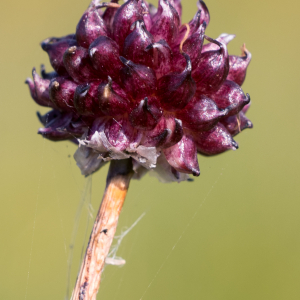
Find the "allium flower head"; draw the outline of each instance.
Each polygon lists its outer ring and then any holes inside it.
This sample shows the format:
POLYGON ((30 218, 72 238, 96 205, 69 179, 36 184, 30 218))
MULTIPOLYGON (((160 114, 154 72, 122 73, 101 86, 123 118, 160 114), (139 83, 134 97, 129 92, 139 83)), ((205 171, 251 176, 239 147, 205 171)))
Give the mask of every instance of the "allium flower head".
POLYGON ((132 158, 136 177, 141 177, 148 169, 157 174, 162 181, 180 181, 188 179, 188 173, 198 177, 200 172, 196 153, 210 156, 238 148, 238 144, 233 140, 234 136, 246 128, 251 128, 252 124, 245 116, 250 100, 249 94, 245 95, 240 86, 243 84, 251 55, 244 45, 242 56, 229 56, 226 45, 235 35, 222 34, 216 40, 206 36, 205 31, 211 18, 203 0, 198 2, 198 11, 193 19, 187 24, 181 24, 181 0, 159 0, 157 9, 143 0, 127 0, 123 5, 119 5, 117 0, 113 0, 109 3, 92 2, 81 18, 76 28, 76 33, 59 38, 48 38, 41 43, 42 49, 47 52, 54 72, 46 73, 42 65, 41 78, 33 68, 33 80, 27 79, 32 98, 40 105, 53 108, 45 116, 37 115, 45 127, 38 130, 43 137, 55 141, 70 140, 80 145, 74 156, 83 174, 88 175, 96 171, 108 160, 132 158))

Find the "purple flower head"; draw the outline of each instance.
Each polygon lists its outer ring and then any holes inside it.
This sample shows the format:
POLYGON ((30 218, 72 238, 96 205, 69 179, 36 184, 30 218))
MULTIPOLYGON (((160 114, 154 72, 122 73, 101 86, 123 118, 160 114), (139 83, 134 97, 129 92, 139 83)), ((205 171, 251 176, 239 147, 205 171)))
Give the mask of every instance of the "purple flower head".
POLYGON ((116 1, 98 3, 94 0, 85 12, 77 25, 75 33, 59 38, 48 38, 41 43, 42 49, 47 52, 54 72, 47 73, 42 65, 41 78, 33 68, 33 79, 26 79, 32 97, 37 104, 54 109, 43 116, 37 114, 44 127, 37 132, 44 137, 54 141, 69 140, 77 143, 79 147, 74 156, 83 175, 88 175, 96 171, 108 161, 132 158, 136 178, 140 178, 148 170, 157 175, 160 180, 166 182, 188 180, 188 173, 198 177, 200 173, 197 154, 210 156, 237 149, 238 145, 232 138, 244 129, 254 127, 245 115, 250 105, 250 96, 241 89, 252 54, 243 45, 241 57, 228 55, 227 44, 236 36, 222 33, 217 39, 206 36, 205 31, 210 21, 210 15, 207 7, 203 1, 198 1, 198 10, 193 19, 187 24, 181 24, 181 16, 182 8, 180 0, 159 0, 157 8, 143 0, 127 0, 122 6, 116 1))

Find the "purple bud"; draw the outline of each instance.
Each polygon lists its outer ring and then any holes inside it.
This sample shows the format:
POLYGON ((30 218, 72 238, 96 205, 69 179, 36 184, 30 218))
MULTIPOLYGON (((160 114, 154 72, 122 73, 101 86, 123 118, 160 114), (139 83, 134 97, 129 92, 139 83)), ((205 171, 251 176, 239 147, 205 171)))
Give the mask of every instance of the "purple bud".
POLYGON ((54 70, 60 75, 66 75, 68 74, 65 68, 63 61, 63 55, 64 53, 69 47, 74 46, 77 44, 75 38, 74 40, 73 35, 69 35, 61 38, 49 38, 43 41, 41 44, 42 49, 49 55, 50 62, 54 70))
POLYGON ((117 42, 121 49, 123 49, 123 44, 130 31, 131 24, 140 19, 143 19, 143 14, 142 16, 143 9, 141 5, 142 1, 140 0, 129 0, 121 6, 118 10, 114 18, 113 27, 113 36, 115 41, 117 42))
MULTIPOLYGON (((235 38, 235 35, 224 33, 225 34, 221 34, 216 40, 217 41, 226 44, 224 45, 228 45, 229 42, 235 38)), ((220 47, 216 44, 212 42, 202 46, 202 52, 205 52, 213 50, 218 50, 219 48, 220 47)))
POLYGON ((58 76, 58 75, 55 71, 47 73, 45 67, 45 65, 41 64, 40 72, 43 79, 48 79, 50 80, 58 76))
POLYGON ((203 2, 205 1, 199 0, 199 2, 197 4, 199 10, 201 10, 201 25, 204 21, 208 25, 210 21, 210 16, 209 11, 205 3, 203 2))
POLYGON ((42 106, 51 107, 55 107, 55 106, 50 99, 49 92, 49 88, 50 80, 40 78, 35 69, 36 68, 33 68, 32 73, 33 77, 33 81, 29 78, 24 82, 28 85, 30 90, 31 96, 35 101, 38 104, 42 106))
POLYGON ((102 36, 97 39, 90 45, 89 50, 89 54, 94 68, 101 72, 106 79, 108 75, 114 79, 118 77, 120 70, 123 66, 119 58, 119 47, 117 43, 111 39, 107 37, 102 36))
POLYGON ((210 97, 216 102, 217 106, 221 109, 225 109, 225 108, 229 109, 228 117, 229 116, 234 115, 241 111, 244 106, 250 102, 250 98, 249 94, 245 95, 240 86, 232 81, 230 81, 226 80, 219 90, 216 92, 211 94, 210 97))
POLYGON ((192 98, 194 96, 196 89, 196 85, 191 75, 192 67, 190 59, 187 54, 183 53, 186 60, 186 68, 182 73, 178 74, 172 74, 161 77, 158 82, 158 96, 160 100, 162 105, 165 109, 169 111, 173 111, 184 108, 192 98))
POLYGON ((229 67, 230 65, 229 73, 227 77, 227 80, 229 80, 233 81, 239 85, 241 86, 242 85, 244 81, 246 76, 247 68, 251 60, 252 56, 250 52, 246 49, 245 44, 242 49, 243 51, 243 56, 229 56, 229 67))
POLYGON ((153 37, 147 30, 143 21, 139 20, 132 24, 133 31, 129 34, 125 40, 124 45, 124 49, 123 54, 127 59, 139 64, 142 64, 147 66, 152 67, 153 63, 153 57, 151 51, 146 51, 146 48, 150 45, 154 43, 153 37))
POLYGON ((218 90, 225 80, 228 74, 229 68, 229 57, 226 45, 217 41, 212 39, 205 36, 205 38, 219 46, 219 50, 214 50, 206 52, 201 55, 199 63, 197 67, 193 72, 192 75, 197 85, 197 91, 203 93, 210 93, 218 90))
POLYGON ((230 116, 226 118, 222 119, 221 123, 223 124, 231 135, 234 136, 241 132, 242 131, 247 128, 253 128, 253 125, 251 121, 247 118, 243 112, 240 112, 238 115, 230 116))
MULTIPOLYGON (((118 7, 111 6, 108 6, 105 11, 102 17, 106 25, 106 27, 112 34, 113 25, 113 21, 116 13, 118 9, 118 7)), ((111 4, 110 3, 118 4, 119 0, 111 0, 111 2, 107 4, 111 4)), ((102 4, 104 4, 103 2, 102 4)))
POLYGON ((163 151, 168 162, 173 167, 178 171, 184 173, 192 174, 195 176, 199 176, 200 172, 197 157, 197 149, 193 140, 191 136, 184 135, 180 142, 171 147, 166 149, 163 151))
POLYGON ((82 115, 97 115, 97 116, 101 115, 101 114, 97 99, 98 93, 98 87, 101 82, 100 81, 96 81, 89 84, 88 83, 81 85, 77 86, 74 97, 74 105, 78 113, 82 115))
POLYGON ((174 42, 177 35, 180 24, 180 18, 177 12, 174 7, 170 4, 168 0, 159 0, 159 5, 158 10, 153 19, 153 23, 152 27, 150 31, 154 37, 156 42, 162 39, 166 40, 170 45, 174 42))
POLYGON ((182 9, 181 0, 169 0, 170 4, 174 7, 178 14, 181 20, 182 13, 182 9))
POLYGON ((242 110, 243 113, 246 114, 250 107, 251 106, 251 102, 250 102, 244 106, 242 110))
POLYGON ((208 131, 204 131, 194 134, 193 138, 198 150, 201 154, 209 156, 219 154, 231 149, 234 150, 238 149, 238 144, 233 140, 231 135, 221 123, 218 123, 215 127, 208 131))
POLYGON ((106 36, 108 35, 108 31, 106 27, 105 23, 101 16, 101 14, 98 9, 92 6, 87 9, 81 18, 77 26, 76 31, 76 37, 78 45, 85 48, 88 48, 91 43, 97 38, 101 36, 106 36))
POLYGON ((142 142, 143 145, 149 147, 168 148, 174 145, 179 142, 182 138, 183 134, 182 122, 179 120, 171 116, 167 117, 162 117, 154 129, 150 131, 144 133, 144 138, 142 142))
POLYGON ((142 4, 143 12, 142 11, 143 16, 143 20, 148 31, 151 29, 152 25, 152 19, 149 9, 149 5, 148 3, 144 1, 142 4))
POLYGON ((158 42, 148 46, 145 51, 149 51, 153 57, 153 68, 156 72, 157 79, 158 79, 167 74, 171 71, 172 67, 172 63, 173 55, 171 48, 169 46, 166 41, 162 40, 158 42))
POLYGON ((113 80, 109 77, 107 83, 103 83, 99 85, 98 90, 98 106, 99 106, 101 110, 105 115, 114 116, 122 115, 128 111, 130 107, 130 102, 128 101, 128 97, 124 91, 114 82, 111 81, 113 80))
POLYGON ((105 128, 105 133, 108 140, 110 144, 118 150, 120 151, 124 151, 129 145, 134 135, 134 130, 130 125, 127 119, 122 118, 120 119, 116 119, 112 118, 106 123, 105 128))
POLYGON ((192 63, 192 69, 196 69, 200 61, 201 57, 201 52, 203 44, 205 30, 206 29, 205 24, 205 23, 199 26, 198 30, 185 41, 181 50, 181 45, 174 49, 174 69, 177 71, 181 71, 185 64, 185 60, 181 53, 182 51, 187 54, 190 58, 192 63))
POLYGON ((88 82, 93 80, 97 80, 99 77, 99 75, 93 67, 90 61, 87 49, 80 47, 73 46, 65 51, 63 58, 64 64, 68 73, 73 79, 75 82, 80 83, 88 82))
POLYGON ((49 92, 51 101, 60 109, 73 112, 75 111, 74 106, 74 94, 77 87, 77 84, 63 77, 58 77, 53 79, 52 79, 49 86, 49 92))
POLYGON ((120 59, 125 66, 125 67, 121 69, 120 73, 120 77, 124 88, 129 95, 131 95, 134 100, 142 99, 156 92, 156 88, 157 82, 155 72, 150 68, 143 65, 135 64, 131 61, 127 60, 123 57, 120 57, 120 59))
POLYGON ((162 115, 162 111, 160 107, 159 101, 154 97, 146 97, 145 99, 141 100, 137 107, 133 109, 129 116, 129 121, 130 119, 131 125, 135 128, 145 130, 152 130, 157 124, 162 115))
POLYGON ((223 110, 219 110, 215 102, 209 98, 203 95, 193 98, 184 109, 177 114, 177 117, 182 120, 184 128, 186 128, 197 131, 205 131, 209 130, 215 126, 219 121, 223 117, 227 115, 228 111, 227 109, 223 110))

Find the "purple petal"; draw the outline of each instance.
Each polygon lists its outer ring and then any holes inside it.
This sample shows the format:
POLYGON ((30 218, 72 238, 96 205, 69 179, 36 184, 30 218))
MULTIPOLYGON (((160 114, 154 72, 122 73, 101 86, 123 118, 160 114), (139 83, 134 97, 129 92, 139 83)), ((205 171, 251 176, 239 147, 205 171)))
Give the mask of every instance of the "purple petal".
POLYGON ((158 79, 167 74, 172 70, 172 64, 173 54, 171 49, 167 43, 166 41, 162 40, 158 42, 150 45, 145 50, 150 52, 153 58, 153 69, 155 70, 157 78, 158 79))
POLYGON ((233 140, 231 135, 221 123, 218 123, 214 128, 208 131, 199 132, 194 134, 193 138, 198 150, 201 154, 209 156, 219 154, 231 149, 235 151, 238 147, 237 143, 233 140))
POLYGON ((63 58, 64 64, 68 73, 73 79, 75 82, 80 83, 90 82, 99 78, 99 73, 94 69, 92 65, 88 54, 88 50, 82 47, 72 46, 65 52, 63 58))
POLYGON ((247 94, 246 96, 240 86, 232 81, 230 81, 226 80, 219 90, 217 92, 213 93, 210 95, 211 99, 215 101, 217 105, 220 109, 225 109, 225 108, 229 109, 228 117, 229 116, 234 115, 241 111, 244 106, 250 102, 250 96, 247 94))
POLYGON ((108 82, 103 83, 99 85, 98 90, 98 105, 103 113, 106 115, 113 116, 123 115, 125 113, 130 110, 130 103, 126 94, 119 85, 112 81, 110 76, 108 82))
POLYGON ((173 111, 184 108, 192 98, 194 96, 196 89, 196 84, 191 76, 191 72, 192 68, 191 63, 189 56, 184 53, 183 54, 186 60, 186 67, 184 71, 180 74, 172 74, 161 77, 158 82, 158 96, 160 100, 163 107, 164 108, 169 111, 173 111))
POLYGON ((209 130, 215 126, 219 121, 223 117, 229 113, 227 109, 223 110, 219 110, 215 102, 209 98, 203 95, 198 97, 194 97, 183 110, 178 113, 177 116, 183 123, 183 127, 186 128, 197 131, 205 131, 209 130))
POLYGON ((96 81, 89 84, 88 83, 81 85, 77 86, 74 97, 74 105, 78 113, 82 115, 93 115, 101 116, 102 114, 99 107, 98 100, 98 87, 101 82, 100 81, 96 81))
POLYGON ((199 176, 200 172, 197 157, 197 149, 193 140, 191 136, 184 135, 180 142, 171 147, 164 150, 163 151, 167 160, 169 164, 173 167, 179 172, 190 174, 192 174, 195 176, 199 176))
POLYGON ((75 39, 73 35, 69 35, 61 38, 49 38, 43 41, 41 44, 42 49, 48 54, 50 61, 51 64, 54 70, 60 75, 66 75, 68 74, 65 68, 63 61, 63 55, 64 53, 69 47, 74 46, 77 44, 75 39))
POLYGON ((101 13, 100 13, 98 8, 93 7, 89 7, 85 12, 81 18, 77 26, 76 31, 76 39, 79 46, 86 48, 88 48, 91 43, 97 38, 101 36, 106 36, 108 35, 108 31, 105 23, 101 16, 101 13))
POLYGON ((153 66, 153 56, 151 52, 146 50, 148 46, 154 43, 153 37, 147 30, 143 21, 142 20, 138 20, 131 26, 135 29, 126 37, 124 44, 124 48, 123 55, 129 60, 133 61, 134 63, 141 64, 151 67, 153 66))
POLYGON ((193 72, 192 75, 197 85, 197 91, 203 93, 210 93, 218 90, 225 80, 228 74, 229 68, 229 57, 226 45, 210 38, 206 37, 210 41, 217 44, 219 46, 219 50, 214 50, 206 52, 201 55, 199 63, 197 67, 193 72))
POLYGON ((63 77, 58 77, 53 79, 52 79, 49 86, 49 92, 51 101, 60 109, 67 111, 75 112, 74 103, 74 96, 77 86, 74 82, 63 77))
POLYGON ((130 113, 129 118, 131 125, 135 128, 145 130, 150 130, 154 128, 157 124, 162 115, 162 111, 160 107, 159 101, 155 97, 151 97, 147 98, 147 96, 145 99, 141 100, 137 107, 130 113))
MULTIPOLYGON (((235 38, 235 35, 224 33, 220 35, 216 40, 217 41, 226 44, 227 46, 229 42, 235 38)), ((216 44, 212 42, 202 46, 202 52, 205 52, 213 50, 218 50, 219 48, 220 47, 216 44)))
POLYGON ((205 3, 203 2, 205 1, 199 0, 197 4, 199 10, 201 10, 201 23, 206 22, 207 26, 209 24, 210 20, 210 16, 209 11, 205 3))
POLYGON ((143 14, 142 16, 143 11, 142 2, 141 0, 129 0, 121 6, 118 10, 115 16, 113 24, 113 36, 115 41, 117 42, 120 47, 120 49, 123 49, 123 44, 125 40, 125 39, 130 32, 130 30, 131 24, 140 19, 143 19, 143 14))
POLYGON ((152 19, 149 8, 149 4, 148 3, 144 1, 142 4, 143 12, 143 20, 148 31, 150 31, 150 30, 152 26, 152 19))
POLYGON ((251 60, 252 56, 250 52, 246 49, 245 44, 243 48, 243 56, 230 56, 229 59, 229 67, 230 65, 229 73, 227 77, 227 80, 229 80, 233 81, 239 85, 241 86, 242 85, 244 81, 246 76, 247 68, 251 60))
POLYGON ((238 115, 230 116, 226 118, 222 119, 221 123, 223 124, 231 135, 234 136, 241 132, 243 130, 247 128, 253 128, 253 125, 251 121, 247 118, 243 112, 240 112, 238 115))
POLYGON ((48 79, 50 80, 58 76, 58 75, 55 71, 47 73, 44 65, 42 63, 41 65, 40 72, 43 79, 48 79))
POLYGON ((154 37, 155 41, 157 42, 162 39, 166 40, 170 45, 174 42, 177 35, 180 24, 180 18, 177 12, 174 7, 170 4, 168 0, 159 0, 159 5, 157 13, 153 17, 153 24, 150 31, 154 37))
POLYGON ((142 99, 146 97, 155 93, 156 89, 157 82, 155 72, 150 68, 143 65, 135 64, 131 61, 127 60, 123 57, 120 57, 120 59, 125 66, 125 67, 121 69, 120 74, 121 81, 123 86, 126 91, 133 99, 137 100, 142 99))
POLYGON ((119 47, 117 43, 111 39, 107 37, 102 36, 97 39, 90 45, 89 50, 89 54, 94 67, 96 69, 102 73, 105 78, 109 76, 114 79, 118 78, 120 70, 123 66, 119 58, 119 47))
MULTIPOLYGON (((113 26, 113 21, 115 16, 118 9, 117 7, 110 7, 108 6, 105 11, 102 17, 106 25, 106 27, 111 34, 112 34, 113 26)), ((119 0, 111 0, 110 4, 111 3, 113 3, 118 4, 119 0)))

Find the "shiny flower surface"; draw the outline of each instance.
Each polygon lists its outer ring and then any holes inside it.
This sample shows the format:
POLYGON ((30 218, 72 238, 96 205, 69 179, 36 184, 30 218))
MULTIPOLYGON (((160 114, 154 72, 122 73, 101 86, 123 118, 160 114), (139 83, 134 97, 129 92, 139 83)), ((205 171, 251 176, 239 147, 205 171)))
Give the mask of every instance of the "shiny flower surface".
POLYGON ((250 97, 242 91, 241 86, 245 79, 246 71, 251 59, 251 55, 244 45, 241 56, 229 56, 226 45, 235 35, 222 34, 216 40, 206 36, 205 31, 211 18, 204 1, 198 1, 198 11, 193 19, 187 24, 181 25, 181 13, 182 9, 180 0, 159 0, 158 9, 142 0, 128 0, 122 5, 118 4, 118 0, 113 0, 109 3, 93 1, 80 19, 75 33, 59 38, 48 38, 41 43, 42 49, 47 52, 54 71, 48 74, 42 65, 41 78, 33 68, 33 79, 26 79, 33 99, 40 105, 53 108, 45 116, 37 115, 45 127, 38 130, 42 136, 53 141, 70 140, 80 145, 74 156, 83 175, 88 175, 96 171, 109 160, 132 158, 136 179, 151 170, 163 181, 177 181, 188 180, 189 174, 200 176, 197 153, 210 156, 237 149, 238 145, 232 138, 244 129, 252 127, 252 123, 246 118, 245 113, 249 107, 250 97))

